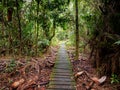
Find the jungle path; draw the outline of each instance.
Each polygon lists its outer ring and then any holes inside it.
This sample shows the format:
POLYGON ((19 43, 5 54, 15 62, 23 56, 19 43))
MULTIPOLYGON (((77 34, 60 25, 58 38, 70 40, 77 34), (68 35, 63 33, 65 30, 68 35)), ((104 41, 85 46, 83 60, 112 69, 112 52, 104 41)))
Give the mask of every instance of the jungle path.
POLYGON ((50 83, 47 89, 48 90, 75 90, 75 86, 74 88, 75 84, 75 81, 71 78, 73 77, 71 64, 69 59, 68 56, 68 55, 65 48, 65 44, 63 42, 63 45, 62 43, 58 52, 58 56, 54 67, 50 78, 50 83))

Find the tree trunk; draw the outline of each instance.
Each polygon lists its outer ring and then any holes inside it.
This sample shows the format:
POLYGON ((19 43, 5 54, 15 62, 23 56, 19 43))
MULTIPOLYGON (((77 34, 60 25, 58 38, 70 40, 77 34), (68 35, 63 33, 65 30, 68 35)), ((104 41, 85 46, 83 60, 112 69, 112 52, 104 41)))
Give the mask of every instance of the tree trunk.
POLYGON ((8 49, 9 52, 9 56, 12 52, 12 41, 11 30, 9 30, 9 39, 8 37, 9 41, 9 51, 8 49))
POLYGON ((52 35, 49 39, 50 43, 52 39, 55 35, 55 31, 56 27, 55 19, 53 22, 53 30, 52 35))
POLYGON ((75 4, 76 14, 76 32, 75 30, 76 38, 76 55, 75 60, 78 60, 79 58, 79 30, 78 17, 78 0, 75 0, 75 4))
POLYGON ((19 53, 21 56, 22 52, 22 34, 21 23, 19 13, 19 7, 18 0, 16 0, 16 4, 17 12, 18 24, 19 29, 18 27, 19 37, 19 43, 20 41, 19 49, 19 53))
POLYGON ((39 5, 40 1, 38 0, 37 3, 37 14, 36 27, 36 46, 35 53, 37 57, 38 55, 38 32, 39 28, 38 21, 39 7, 39 5))

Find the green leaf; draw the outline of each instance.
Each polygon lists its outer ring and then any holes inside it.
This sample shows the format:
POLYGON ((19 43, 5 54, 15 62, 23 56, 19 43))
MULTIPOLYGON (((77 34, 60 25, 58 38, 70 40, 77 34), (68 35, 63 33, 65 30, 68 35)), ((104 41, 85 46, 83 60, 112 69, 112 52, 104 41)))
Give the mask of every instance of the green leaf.
POLYGON ((120 45, 120 40, 119 40, 114 43, 115 44, 120 45))

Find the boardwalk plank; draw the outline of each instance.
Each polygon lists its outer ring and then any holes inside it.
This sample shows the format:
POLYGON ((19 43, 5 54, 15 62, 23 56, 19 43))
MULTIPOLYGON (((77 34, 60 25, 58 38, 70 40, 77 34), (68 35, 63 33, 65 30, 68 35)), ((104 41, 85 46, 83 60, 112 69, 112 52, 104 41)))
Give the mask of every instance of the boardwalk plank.
POLYGON ((59 49, 58 58, 55 64, 52 74, 51 73, 49 88, 48 86, 47 90, 75 90, 75 81, 71 78, 73 77, 71 65, 69 60, 68 57, 67 53, 65 49, 65 45, 61 45, 61 48, 59 49))

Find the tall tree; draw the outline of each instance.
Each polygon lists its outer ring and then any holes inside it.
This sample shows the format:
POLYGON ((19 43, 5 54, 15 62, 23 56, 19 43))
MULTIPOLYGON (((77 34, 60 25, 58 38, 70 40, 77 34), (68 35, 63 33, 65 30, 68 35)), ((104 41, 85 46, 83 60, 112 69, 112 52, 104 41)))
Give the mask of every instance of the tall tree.
POLYGON ((19 54, 22 54, 22 34, 21 23, 19 13, 19 6, 20 6, 18 2, 18 0, 16 0, 16 4, 17 12, 18 23, 18 27, 19 37, 19 44, 20 42, 19 47, 19 52, 20 50, 19 54))
POLYGON ((76 38, 76 55, 75 60, 78 60, 79 56, 79 28, 78 15, 78 0, 75 0, 75 4, 76 14, 75 12, 76 18, 75 16, 76 20, 76 32, 75 30, 76 38))
POLYGON ((37 0, 37 14, 36 27, 36 51, 35 52, 37 57, 38 51, 38 36, 39 24, 38 20, 39 14, 39 6, 40 0, 37 0))

